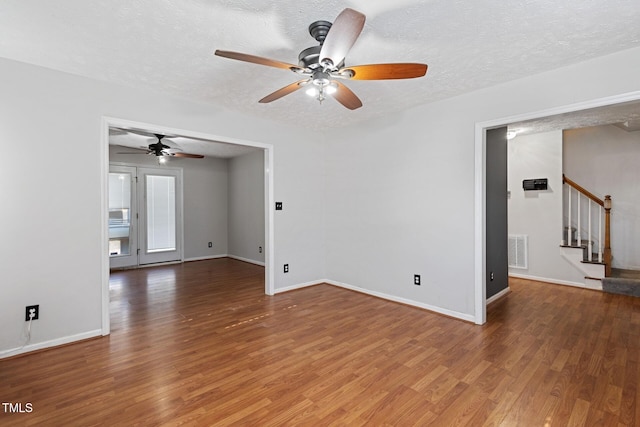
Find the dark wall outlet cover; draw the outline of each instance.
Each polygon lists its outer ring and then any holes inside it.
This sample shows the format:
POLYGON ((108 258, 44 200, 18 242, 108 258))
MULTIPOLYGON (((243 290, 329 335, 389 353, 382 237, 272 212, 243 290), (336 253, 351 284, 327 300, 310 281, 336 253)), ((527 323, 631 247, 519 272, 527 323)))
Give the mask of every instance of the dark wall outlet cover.
POLYGON ((276 202, 275 205, 275 210, 282 210, 283 208, 283 203, 281 202, 276 202))
POLYGON ((31 305, 33 306, 28 306, 26 307, 25 316, 25 321, 33 320, 37 320, 39 317, 39 305, 31 305), (31 309, 35 310, 35 314, 33 318, 30 317, 30 311, 31 309))

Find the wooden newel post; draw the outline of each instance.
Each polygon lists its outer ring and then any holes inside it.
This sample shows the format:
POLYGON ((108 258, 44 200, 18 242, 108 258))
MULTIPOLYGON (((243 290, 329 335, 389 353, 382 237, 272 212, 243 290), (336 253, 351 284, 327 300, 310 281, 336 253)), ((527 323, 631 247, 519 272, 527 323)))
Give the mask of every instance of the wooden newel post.
POLYGON ((605 277, 610 277, 612 272, 612 256, 611 252, 610 231, 610 214, 612 203, 610 195, 606 195, 604 200, 605 220, 605 228, 604 251, 603 251, 605 266, 605 277))

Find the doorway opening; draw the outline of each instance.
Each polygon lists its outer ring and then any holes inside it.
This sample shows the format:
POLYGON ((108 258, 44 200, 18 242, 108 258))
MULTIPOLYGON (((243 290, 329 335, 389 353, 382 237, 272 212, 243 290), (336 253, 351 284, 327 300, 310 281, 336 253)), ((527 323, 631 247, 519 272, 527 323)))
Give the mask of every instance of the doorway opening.
MULTIPOLYGON (((182 225, 182 181, 185 186, 184 191, 194 193, 180 173, 171 175, 172 166, 168 165, 161 166, 145 165, 150 159, 157 160, 152 156, 141 156, 141 164, 129 164, 120 162, 116 165, 110 163, 110 140, 114 129, 130 129, 154 134, 169 135, 194 141, 204 150, 219 145, 231 150, 246 150, 260 153, 256 167, 264 178, 262 188, 255 190, 263 197, 262 216, 264 224, 264 236, 259 236, 264 243, 254 249, 264 257, 264 294, 274 295, 274 273, 273 216, 269 207, 273 205, 273 145, 179 129, 169 128, 121 119, 104 117, 102 125, 102 154, 103 158, 102 183, 102 242, 105 249, 102 261, 102 335, 110 334, 109 293, 110 267, 122 263, 130 265, 156 264, 163 262, 178 262, 201 259, 189 253, 189 245, 185 246, 185 234, 189 242, 188 227, 194 228, 191 220, 182 225), (127 180, 126 173, 138 178, 138 184, 131 183, 128 193, 119 182, 114 186, 109 185, 109 180, 127 180), (114 201, 110 204, 110 188, 115 188, 119 184, 121 194, 113 194, 114 201), (140 220, 136 228, 132 219, 136 214, 140 220), (130 203, 123 202, 123 198, 129 198, 130 203), (126 167, 138 168, 134 172, 126 167), (176 212, 175 218, 171 216, 170 212, 176 212), (149 215, 155 210, 155 218, 149 215)), ((199 170, 204 170, 207 164, 203 164, 199 170)), ((200 209, 201 213, 207 214, 205 209, 200 209)), ((213 247, 210 241, 207 248, 213 247)), ((203 259, 212 257, 203 255, 203 259)), ((257 210, 261 210, 258 203, 257 210)))
MULTIPOLYGON (((640 100, 640 91, 610 97, 597 99, 547 110, 483 122, 476 123, 475 130, 475 175, 474 230, 475 244, 474 277, 475 323, 480 325, 486 323, 487 280, 487 251, 486 247, 487 237, 486 223, 487 219, 487 186, 486 177, 488 168, 487 157, 487 131, 499 127, 530 120, 556 117, 566 126, 572 115, 582 111, 632 102, 640 100)), ((505 162, 501 167, 508 167, 505 162)), ((496 165, 490 164, 493 169, 496 165)))

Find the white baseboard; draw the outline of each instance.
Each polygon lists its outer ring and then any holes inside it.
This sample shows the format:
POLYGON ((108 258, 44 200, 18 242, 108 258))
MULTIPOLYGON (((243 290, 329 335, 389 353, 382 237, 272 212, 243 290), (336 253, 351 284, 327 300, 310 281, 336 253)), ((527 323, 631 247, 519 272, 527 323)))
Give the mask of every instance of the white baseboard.
POLYGON ((241 261, 257 265, 264 266, 265 266, 265 262, 261 261, 254 260, 229 254, 228 253, 227 257, 241 261))
POLYGON ((556 279, 547 278, 527 275, 518 274, 514 273, 509 273, 510 277, 518 278, 549 283, 575 287, 586 288, 585 284, 583 283, 574 282, 556 279))
POLYGON ((98 329, 78 334, 32 344, 0 352, 0 359, 15 356, 21 354, 43 349, 62 345, 91 338, 97 337, 102 335, 102 330, 98 329))
POLYGON ((214 259, 230 257, 229 256, 228 254, 221 254, 219 255, 206 256, 185 258, 183 261, 185 262, 196 261, 214 259))
POLYGON ((295 290, 300 289, 307 287, 321 284, 326 283, 330 283, 326 280, 319 280, 317 281, 313 281, 294 285, 282 288, 279 288, 275 289, 275 294, 282 293, 295 290))
POLYGON ((446 309, 399 297, 365 289, 344 283, 328 280, 325 283, 366 294, 387 300, 396 302, 416 307, 451 317, 470 322, 475 323, 475 316, 446 309))
POLYGON ((324 283, 334 286, 373 296, 383 299, 408 305, 423 309, 473 323, 475 322, 475 316, 450 310, 391 295, 365 289, 354 286, 348 284, 327 279, 323 279, 299 284, 283 288, 276 289, 275 293, 279 293, 299 289, 324 283))
POLYGON ((488 305, 494 302, 508 294, 510 292, 510 288, 508 287, 498 293, 487 299, 486 304, 488 305))

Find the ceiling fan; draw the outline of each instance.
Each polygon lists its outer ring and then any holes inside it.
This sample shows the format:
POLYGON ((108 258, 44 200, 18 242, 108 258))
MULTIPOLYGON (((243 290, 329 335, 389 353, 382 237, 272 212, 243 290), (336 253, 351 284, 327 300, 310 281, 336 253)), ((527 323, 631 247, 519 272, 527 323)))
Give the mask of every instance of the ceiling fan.
POLYGON ((425 76, 428 65, 419 63, 394 63, 345 66, 344 59, 362 31, 366 19, 365 15, 347 7, 338 15, 333 24, 327 21, 316 21, 309 26, 309 33, 321 44, 304 50, 298 55, 299 65, 292 64, 252 55, 232 51, 216 50, 215 55, 232 59, 288 70, 305 77, 276 91, 259 100, 260 103, 269 103, 307 86, 307 92, 321 102, 329 95, 333 97, 346 108, 354 110, 362 106, 361 100, 346 86, 339 80, 378 80, 415 78, 425 76))
MULTIPOLYGON (((118 153, 119 154, 144 154, 157 156, 158 158, 169 157, 194 158, 204 158, 204 155, 185 153, 179 148, 170 146, 163 143, 163 139, 166 138, 166 135, 153 133, 153 135, 158 141, 150 144, 146 147, 142 145, 140 148, 148 150, 144 153, 140 152, 118 153)), ((132 133, 143 136, 151 136, 143 133, 131 130, 126 130, 125 133, 129 132, 132 133)))

